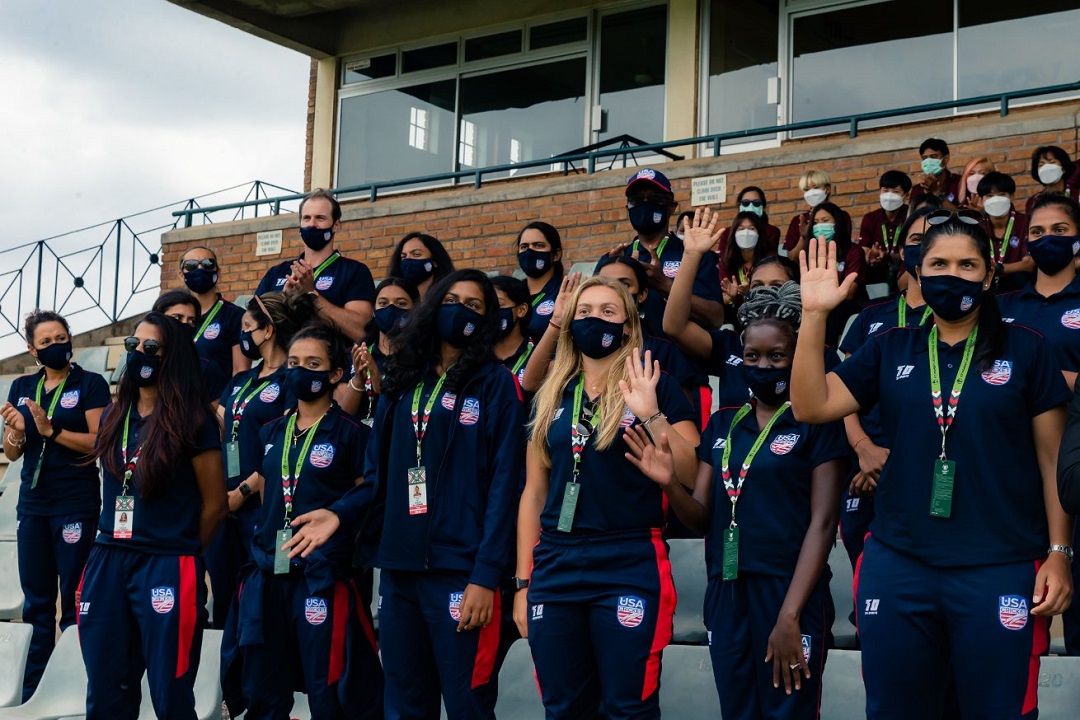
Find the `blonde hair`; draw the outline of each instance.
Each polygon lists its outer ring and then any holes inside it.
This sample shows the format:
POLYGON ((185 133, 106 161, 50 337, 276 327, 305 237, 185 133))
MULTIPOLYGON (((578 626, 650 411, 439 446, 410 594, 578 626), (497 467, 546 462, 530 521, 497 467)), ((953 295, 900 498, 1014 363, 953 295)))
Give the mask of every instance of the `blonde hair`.
POLYGON ((799 181, 799 187, 801 191, 805 192, 812 187, 823 188, 827 186, 832 186, 828 174, 820 170, 813 169, 804 172, 799 181))
POLYGON ((977 166, 981 164, 989 165, 989 172, 996 171, 996 164, 986 156, 981 156, 972 160, 966 165, 959 182, 959 190, 957 200, 958 205, 964 203, 968 197, 967 180, 977 166))
POLYGON ((562 319, 555 357, 534 401, 535 413, 530 425, 533 450, 547 468, 551 464, 547 449, 548 433, 557 409, 561 407, 565 388, 583 372, 582 354, 575 345, 570 330, 570 324, 575 319, 578 303, 583 292, 598 285, 616 291, 622 302, 626 315, 625 333, 628 337, 614 354, 614 361, 599 399, 600 424, 594 434, 594 447, 601 452, 610 448, 619 431, 625 404, 619 385, 620 380, 629 381, 625 363, 634 347, 641 348, 643 337, 637 307, 625 286, 616 280, 600 276, 594 276, 584 281, 575 292, 562 319))

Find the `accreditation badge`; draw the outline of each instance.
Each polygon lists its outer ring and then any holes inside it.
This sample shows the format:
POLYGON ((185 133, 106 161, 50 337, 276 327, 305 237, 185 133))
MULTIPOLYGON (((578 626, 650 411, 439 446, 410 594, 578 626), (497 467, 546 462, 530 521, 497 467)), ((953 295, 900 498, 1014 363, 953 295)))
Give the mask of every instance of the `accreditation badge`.
POLYGON ((428 506, 426 488, 426 467, 421 465, 413 468, 408 468, 408 507, 410 515, 426 514, 428 511, 428 506))
POLYGON ((121 495, 116 497, 114 517, 114 526, 113 535, 114 539, 130 539, 133 535, 134 507, 134 497, 129 495, 121 495))

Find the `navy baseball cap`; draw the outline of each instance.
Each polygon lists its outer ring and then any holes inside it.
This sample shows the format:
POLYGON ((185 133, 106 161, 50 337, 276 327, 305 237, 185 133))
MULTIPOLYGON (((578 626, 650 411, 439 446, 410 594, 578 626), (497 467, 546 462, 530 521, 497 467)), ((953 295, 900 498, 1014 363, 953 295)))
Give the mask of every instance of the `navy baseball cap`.
POLYGON ((638 182, 647 182, 659 188, 665 192, 674 195, 671 184, 664 174, 651 168, 642 168, 635 173, 628 181, 626 187, 626 194, 629 195, 631 187, 638 182))

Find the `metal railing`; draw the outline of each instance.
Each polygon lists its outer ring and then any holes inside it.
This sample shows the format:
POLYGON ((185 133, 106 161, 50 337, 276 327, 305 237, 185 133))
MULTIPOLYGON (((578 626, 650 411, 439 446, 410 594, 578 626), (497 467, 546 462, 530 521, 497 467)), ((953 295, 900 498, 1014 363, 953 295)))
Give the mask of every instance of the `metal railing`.
MULTIPOLYGON (((598 161, 608 158, 645 153, 670 155, 670 149, 698 145, 710 147, 714 155, 719 155, 723 142, 809 130, 820 130, 839 125, 846 127, 850 137, 857 137, 861 125, 868 122, 938 111, 997 104, 1001 117, 1008 116, 1012 100, 1061 93, 1080 91, 1080 81, 1077 82, 898 108, 714 134, 684 139, 626 147, 585 149, 576 152, 526 161, 444 173, 340 187, 332 190, 338 197, 365 193, 371 203, 377 201, 380 191, 472 179, 474 188, 479 189, 485 176, 529 169, 562 165, 560 172, 564 175, 577 170, 572 163, 584 162, 588 175, 596 172, 598 161)), ((232 210, 269 205, 271 215, 281 214, 283 204, 302 200, 302 193, 203 207, 197 210, 181 209, 172 214, 182 219, 184 227, 191 227, 193 216, 232 210)))
MULTIPOLYGON (((209 199, 241 196, 245 204, 268 198, 267 188, 287 192, 291 190, 259 181, 255 181, 150 209, 118 219, 0 250, 0 357, 23 351, 22 323, 26 313, 37 307, 55 310, 67 318, 74 332, 86 332, 148 310, 160 291, 161 253, 161 234, 177 227, 179 220, 173 213, 179 208, 188 213, 205 214, 204 222, 213 222, 203 204, 209 199)), ((258 214, 258 205, 246 204, 232 212, 235 220, 249 213, 258 214)))

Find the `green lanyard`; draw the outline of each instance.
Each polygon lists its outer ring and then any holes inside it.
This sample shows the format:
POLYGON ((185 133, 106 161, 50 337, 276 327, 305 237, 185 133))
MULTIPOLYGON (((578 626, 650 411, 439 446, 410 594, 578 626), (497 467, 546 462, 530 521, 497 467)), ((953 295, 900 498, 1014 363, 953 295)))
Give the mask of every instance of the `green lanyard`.
MULTIPOLYGON (((906 323, 907 307, 905 297, 901 295, 898 298, 898 307, 897 311, 898 319, 898 327, 903 328, 907 327, 906 323)), ((932 314, 931 308, 927 306, 924 311, 919 323, 920 326, 924 325, 927 320, 932 314)))
POLYGON ((210 312, 203 321, 195 336, 195 340, 197 341, 202 338, 204 332, 208 326, 213 320, 220 310, 224 303, 223 299, 219 299, 210 312))
POLYGON ((885 224, 881 226, 884 244, 886 250, 891 251, 897 248, 899 245, 900 225, 895 229, 892 240, 892 243, 889 242, 889 239, 885 224))
POLYGON ((580 423, 585 380, 583 373, 579 378, 574 393, 573 412, 571 430, 571 446, 573 454, 573 474, 572 483, 577 485, 580 469, 581 457, 591 434, 595 432, 600 423, 600 414, 599 407, 594 415, 592 425, 593 429, 590 433, 583 432, 585 428, 580 423))
MULTIPOLYGON (((47 420, 51 421, 69 375, 65 376, 54 390, 54 396, 50 404, 46 415, 47 420)), ((39 455, 34 473, 32 478, 31 489, 36 488, 43 463, 45 451, 45 445, 43 441, 41 451, 39 455)), ((35 398, 35 402, 40 406, 45 382, 44 372, 37 386, 35 398)))
POLYGON ((283 494, 285 506, 284 527, 290 527, 293 502, 302 467, 307 457, 310 447, 322 418, 310 426, 296 462, 294 471, 290 475, 289 456, 289 440, 295 431, 298 413, 294 412, 289 417, 285 431, 281 465, 283 494))
POLYGON ((252 380, 248 378, 235 397, 231 409, 233 417, 231 431, 231 441, 236 443, 239 428, 242 418, 248 404, 253 398, 270 384, 271 380, 268 378, 258 387, 251 392, 246 398, 241 401, 243 394, 250 385, 252 380))
POLYGON ((530 340, 528 343, 526 351, 521 355, 515 363, 512 369, 512 373, 516 376, 528 360, 534 348, 534 343, 530 340))
MULTIPOLYGON (((656 260, 660 260, 669 238, 669 236, 665 235, 658 245, 656 251, 654 259, 656 260)), ((635 238, 632 249, 632 253, 636 256, 639 252, 640 241, 635 238)))
POLYGON ((531 303, 531 307, 534 308, 543 300, 546 295, 546 292, 541 291, 534 297, 531 303))
POLYGON ((945 445, 947 433, 953 423, 962 389, 971 364, 978 332, 978 326, 973 327, 966 341, 960 366, 953 384, 946 414, 943 404, 938 349, 938 328, 936 324, 930 331, 928 342, 931 390, 933 405, 942 440, 940 458, 946 460, 945 445))
POLYGON ((321 273, 325 270, 340 257, 340 253, 336 250, 313 271, 313 277, 316 279, 320 277, 321 273))
POLYGON ((744 267, 738 270, 738 280, 740 285, 743 285, 747 283, 747 278, 744 267))
POLYGON ((729 465, 732 446, 732 432, 741 420, 754 409, 748 402, 737 412, 729 428, 722 458, 722 464, 721 468, 724 487, 731 504, 731 519, 729 527, 734 528, 738 525, 735 520, 736 508, 747 475, 752 463, 761 447, 769 435, 775 423, 788 409, 791 404, 789 400, 779 407, 770 420, 760 432, 742 464, 739 471, 737 485, 732 479, 729 465))
POLYGON ((129 459, 128 452, 129 432, 131 416, 130 407, 125 418, 122 440, 121 452, 124 465, 123 484, 121 494, 123 496, 127 496, 129 487, 138 461, 141 454, 141 442, 139 447, 135 449, 134 453, 129 459))
MULTIPOLYGON (((1011 215, 1003 237, 998 255, 995 259, 996 262, 1003 262, 1006 253, 1015 219, 1015 214, 1011 215)), ((991 250, 995 249, 994 248, 993 238, 991 236, 991 250)))
POLYGON ((424 408, 422 418, 419 413, 420 405, 420 397, 425 383, 420 383, 415 387, 411 408, 411 414, 416 440, 416 447, 417 467, 421 466, 422 443, 426 433, 432 410, 443 386, 447 373, 440 375, 424 408))

